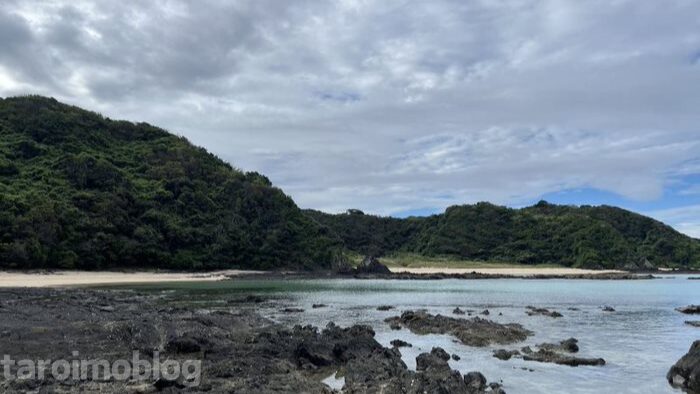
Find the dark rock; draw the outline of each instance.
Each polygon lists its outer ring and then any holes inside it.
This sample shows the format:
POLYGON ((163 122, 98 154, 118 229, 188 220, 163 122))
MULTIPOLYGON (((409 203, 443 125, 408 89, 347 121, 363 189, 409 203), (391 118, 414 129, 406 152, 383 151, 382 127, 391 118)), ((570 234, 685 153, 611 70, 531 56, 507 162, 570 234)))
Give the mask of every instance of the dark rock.
POLYGON ((325 304, 312 304, 312 307, 313 309, 324 308, 328 306, 325 304))
POLYGON ((690 305, 688 306, 676 308, 676 312, 677 311, 684 314, 700 314, 700 305, 690 305))
POLYGON ((668 382, 674 387, 685 390, 690 393, 700 393, 700 340, 696 340, 691 346, 687 354, 685 355, 672 366, 667 375, 668 382))
POLYGON ((528 306, 526 307, 527 311, 526 312, 528 316, 533 316, 537 315, 548 316, 554 318, 564 317, 563 316, 562 314, 556 311, 551 311, 545 308, 537 308, 533 306, 528 306))
POLYGON ((283 309, 282 308, 281 312, 288 313, 300 313, 304 312, 304 309, 300 308, 292 307, 287 307, 283 309))
POLYGON ((397 348, 404 347, 412 347, 412 344, 409 343, 405 341, 399 339, 395 339, 390 342, 392 346, 397 348))
POLYGON ((392 274, 388 267, 380 263, 378 259, 372 256, 367 256, 355 269, 356 273, 361 274, 392 274))
POLYGON ((494 357, 504 361, 510 359, 514 356, 519 356, 521 353, 517 350, 513 350, 499 349, 494 351, 493 356, 494 357))
POLYGON ((399 323, 395 322, 391 322, 390 324, 390 328, 393 330, 401 330, 402 327, 399 323))
POLYGON ((379 311, 386 311, 394 309, 394 307, 390 305, 381 305, 376 308, 378 312, 379 311))
POLYGON ((575 307, 568 307, 567 310, 572 311, 580 311, 580 309, 575 307))
POLYGON ((685 324, 695 327, 696 327, 700 328, 700 321, 685 321, 685 324))
POLYGON ((527 361, 533 361, 547 363, 553 363, 561 365, 576 366, 584 365, 591 366, 601 366, 605 365, 605 360, 601 358, 581 358, 562 354, 558 352, 546 349, 540 349, 536 352, 533 352, 523 355, 523 359, 527 361))
POLYGON ((461 360, 461 357, 456 354, 452 354, 451 356, 452 360, 458 361, 461 360))
POLYGON ((434 347, 430 353, 423 353, 419 355, 416 359, 416 371, 429 371, 433 370, 436 371, 449 370, 448 360, 450 359, 450 355, 443 349, 439 347, 434 347))
POLYGON ((477 371, 473 371, 468 373, 464 375, 464 381, 467 386, 470 390, 478 391, 483 390, 487 387, 487 380, 483 374, 477 371))
POLYGON ((483 311, 482 310, 481 314, 486 316, 490 315, 490 313, 488 309, 487 309, 483 311))
POLYGON ((200 340, 189 335, 184 336, 172 337, 167 341, 165 348, 167 351, 177 353, 193 353, 201 351, 202 348, 200 340))
POLYGON ((616 311, 613 307, 609 306, 604 306, 602 309, 602 311, 607 312, 614 312, 616 311))
POLYGON ((454 308, 456 309, 453 309, 452 313, 458 315, 465 315, 463 314, 467 313, 458 307, 454 308))
POLYGON ((534 333, 517 324, 502 324, 477 317, 470 319, 453 318, 440 315, 433 315, 423 311, 405 311, 399 316, 384 320, 391 324, 397 324, 407 327, 413 332, 419 334, 449 334, 454 336, 466 345, 481 347, 493 344, 508 344, 522 341, 534 333))
POLYGON ((576 353, 579 351, 578 340, 574 338, 569 338, 569 339, 562 341, 558 344, 544 343, 537 345, 538 348, 553 351, 559 352, 576 353))

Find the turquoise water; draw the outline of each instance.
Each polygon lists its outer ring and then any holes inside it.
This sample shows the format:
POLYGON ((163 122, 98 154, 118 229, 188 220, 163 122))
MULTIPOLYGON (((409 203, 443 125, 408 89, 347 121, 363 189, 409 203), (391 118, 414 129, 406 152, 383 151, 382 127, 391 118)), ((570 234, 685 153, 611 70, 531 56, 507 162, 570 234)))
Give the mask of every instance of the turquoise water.
POLYGON ((461 361, 449 361, 452 367, 464 373, 475 370, 482 371, 490 381, 502 381, 507 393, 678 393, 666 383, 665 376, 671 365, 687 351, 693 341, 700 338, 700 330, 683 323, 693 317, 674 312, 675 307, 700 303, 700 281, 688 280, 686 276, 666 276, 661 279, 638 281, 545 280, 502 279, 498 280, 442 280, 420 281, 329 279, 321 280, 238 280, 222 282, 171 284, 158 286, 186 293, 186 298, 212 301, 242 294, 263 294, 280 298, 281 305, 305 308, 305 313, 287 314, 281 312, 280 303, 261 304, 260 310, 263 315, 286 324, 311 324, 324 327, 330 320, 340 325, 369 324, 377 331, 376 339, 386 347, 392 339, 400 338, 413 344, 413 348, 401 348, 403 357, 409 368, 415 368, 415 356, 437 345, 461 357, 461 361), (571 337, 579 339, 580 357, 603 357, 608 363, 601 367, 570 367, 517 360, 501 361, 490 356, 496 347, 474 348, 465 346, 446 335, 414 335, 405 329, 398 331, 390 330, 384 319, 409 309, 426 309, 430 312, 453 316, 450 311, 458 306, 463 309, 490 310, 489 319, 503 323, 517 322, 536 333, 523 343, 503 347, 512 349, 544 342, 555 342, 571 337), (562 313, 565 317, 557 319, 541 316, 527 316, 524 308, 529 305, 553 309, 562 313), (376 311, 378 305, 394 305, 396 310, 376 311), (616 313, 605 313, 600 310, 603 305, 614 306, 616 313), (311 309, 313 303, 328 304, 327 308, 311 309), (579 311, 569 311, 568 307, 576 307, 579 311))

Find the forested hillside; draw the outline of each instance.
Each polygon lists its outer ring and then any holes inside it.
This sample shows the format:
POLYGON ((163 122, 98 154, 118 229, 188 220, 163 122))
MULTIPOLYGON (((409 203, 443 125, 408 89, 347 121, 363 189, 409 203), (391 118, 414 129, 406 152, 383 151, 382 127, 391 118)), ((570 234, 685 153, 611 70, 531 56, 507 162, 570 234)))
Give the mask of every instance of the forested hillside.
POLYGON ((379 217, 352 210, 345 214, 331 215, 315 211, 301 211, 289 197, 258 173, 244 173, 184 139, 153 126, 113 120, 42 96, 0 99, 0 268, 74 268, 78 269, 141 268, 201 269, 222 268, 328 268, 344 249, 363 254, 380 255, 401 252, 487 261, 515 262, 528 264, 549 263, 591 268, 671 266, 700 268, 700 241, 692 239, 655 220, 614 207, 558 206, 543 202, 525 209, 511 209, 486 203, 449 207, 444 214, 403 219, 379 217))
POLYGON ((314 268, 327 266, 339 243, 298 209, 294 202, 262 175, 238 171, 213 155, 181 138, 148 124, 113 121, 97 114, 41 97, 0 98, 0 266, 6 268, 45 268, 49 267, 95 269, 122 267, 196 269, 231 267, 267 269, 276 268, 314 268))
POLYGON ((607 206, 562 206, 549 204, 543 201, 534 206, 521 209, 514 209, 483 203, 450 207, 443 214, 422 218, 399 219, 378 217, 355 211, 337 215, 331 215, 315 211, 307 211, 308 214, 340 236, 348 249, 361 253, 388 254, 399 252, 406 252, 429 256, 445 256, 466 259, 533 264, 545 263, 588 268, 649 268, 653 266, 700 267, 700 241, 681 234, 661 222, 618 208, 607 206))

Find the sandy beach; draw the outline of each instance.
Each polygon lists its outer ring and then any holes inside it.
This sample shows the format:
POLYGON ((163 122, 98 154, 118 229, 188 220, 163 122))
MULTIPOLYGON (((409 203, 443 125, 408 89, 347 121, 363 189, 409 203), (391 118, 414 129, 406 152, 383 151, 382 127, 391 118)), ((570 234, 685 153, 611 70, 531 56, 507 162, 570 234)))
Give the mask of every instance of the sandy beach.
POLYGON ((625 271, 615 270, 592 270, 572 268, 544 268, 540 267, 504 268, 463 268, 429 267, 390 267, 391 272, 402 273, 427 274, 466 274, 474 272, 482 274, 504 275, 515 276, 550 275, 555 276, 566 275, 597 274, 622 273, 625 271))
MULTIPOLYGON (((223 270, 203 273, 142 272, 79 271, 22 272, 6 271, 0 272, 0 288, 17 287, 47 287, 80 286, 112 284, 124 284, 174 282, 209 281, 225 280, 233 276, 256 274, 265 274, 265 271, 239 270, 223 270)), ((474 272, 484 274, 516 276, 552 275, 550 276, 593 274, 620 273, 625 271, 613 270, 591 270, 571 268, 543 268, 539 267, 507 268, 465 268, 419 267, 412 268, 400 267, 390 267, 391 271, 397 273, 432 274, 466 274, 474 272)))
POLYGON ((0 272, 0 288, 15 287, 49 287, 116 284, 154 283, 165 282, 210 281, 224 280, 231 276, 263 273, 259 271, 232 270, 223 270, 204 273, 181 273, 159 272, 120 272, 98 271, 62 271, 40 272, 18 272, 6 271, 0 272))

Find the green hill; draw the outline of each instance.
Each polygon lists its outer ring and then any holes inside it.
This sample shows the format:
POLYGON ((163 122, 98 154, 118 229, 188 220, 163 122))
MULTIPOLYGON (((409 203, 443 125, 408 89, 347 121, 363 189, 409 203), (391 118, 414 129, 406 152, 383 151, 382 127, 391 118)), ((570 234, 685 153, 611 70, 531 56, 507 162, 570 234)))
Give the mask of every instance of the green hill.
POLYGON ((660 222, 615 207, 559 206, 543 203, 523 209, 511 209, 486 203, 449 207, 444 214, 421 218, 400 219, 372 216, 355 210, 339 215, 300 210, 292 200, 260 174, 242 172, 182 138, 147 124, 117 121, 41 96, 0 99, 0 268, 65 268, 88 269, 133 268, 209 269, 217 268, 298 269, 328 268, 344 248, 357 253, 380 255, 406 252, 426 256, 531 264, 545 263, 594 268, 660 266, 700 268, 700 242, 679 233, 660 222))
POLYGON ((257 173, 243 173, 184 139, 147 124, 111 120, 100 115, 60 103, 53 99, 32 96, 0 99, 0 268, 68 268, 91 269, 141 267, 192 269, 235 267, 264 269, 283 268, 314 268, 327 266, 338 247, 338 241, 305 215, 290 198, 257 173))
POLYGON ((314 211, 306 211, 310 216, 328 227, 342 238, 347 249, 364 254, 391 254, 404 252, 433 257, 452 257, 460 259, 531 264, 559 264, 567 266, 593 268, 641 268, 653 266, 700 268, 700 241, 681 234, 663 223, 623 209, 607 206, 558 206, 543 201, 534 206, 521 209, 514 209, 483 203, 450 207, 443 214, 422 218, 398 219, 366 215, 358 211, 350 211, 346 214, 332 215, 314 211))

